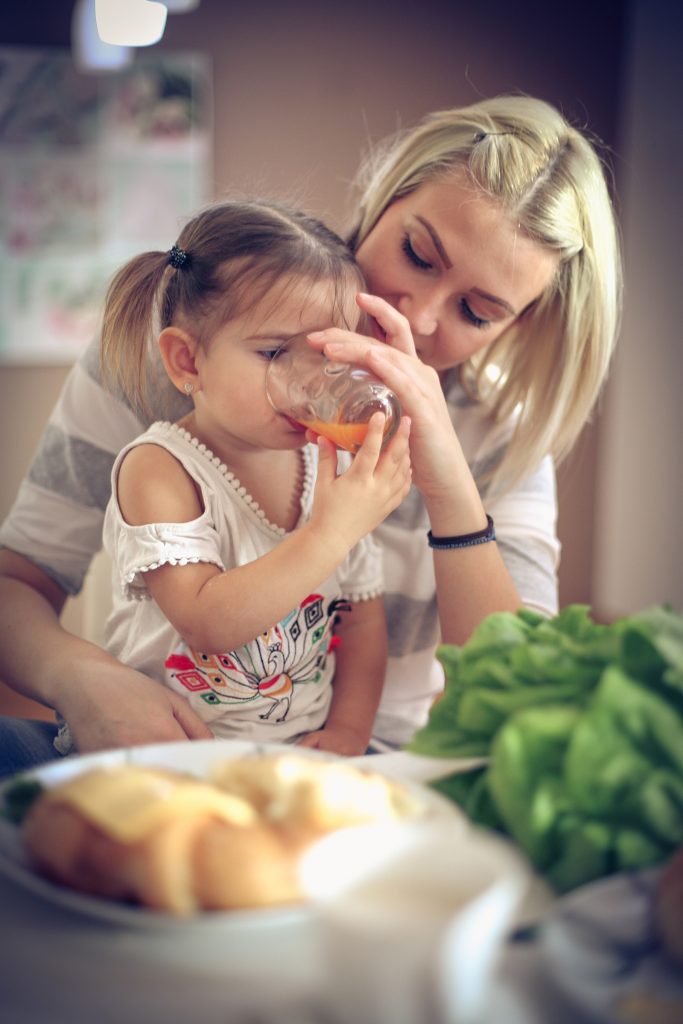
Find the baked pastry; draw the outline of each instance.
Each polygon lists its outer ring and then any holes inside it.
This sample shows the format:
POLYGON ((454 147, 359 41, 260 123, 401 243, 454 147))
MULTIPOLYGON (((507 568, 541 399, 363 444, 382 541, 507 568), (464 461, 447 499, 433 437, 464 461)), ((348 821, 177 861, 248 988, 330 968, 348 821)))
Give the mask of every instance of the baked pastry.
POLYGON ((378 774, 362 772, 343 761, 314 760, 296 755, 272 755, 264 754, 231 760, 221 764, 212 773, 211 782, 222 791, 244 800, 299 848, 331 832, 344 828, 385 822, 415 816, 421 808, 404 787, 378 774))
POLYGON ((379 776, 366 774, 350 765, 293 755, 255 755, 229 761, 217 768, 210 782, 166 770, 129 765, 89 770, 44 792, 33 804, 22 825, 24 845, 36 868, 47 877, 81 892, 116 900, 127 900, 154 909, 184 916, 200 910, 266 907, 298 902, 304 898, 297 875, 300 855, 317 837, 347 826, 397 819, 415 813, 417 808, 401 786, 379 776))

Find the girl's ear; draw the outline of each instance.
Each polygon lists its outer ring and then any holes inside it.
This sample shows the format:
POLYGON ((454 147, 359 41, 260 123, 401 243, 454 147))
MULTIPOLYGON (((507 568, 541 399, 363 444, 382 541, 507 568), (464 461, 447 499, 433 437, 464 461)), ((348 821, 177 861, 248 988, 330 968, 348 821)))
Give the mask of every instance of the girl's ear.
POLYGON ((189 394, 199 389, 198 373, 195 361, 197 342, 192 336, 180 328, 172 326, 164 329, 159 336, 158 343, 161 357, 170 380, 179 391, 189 394))

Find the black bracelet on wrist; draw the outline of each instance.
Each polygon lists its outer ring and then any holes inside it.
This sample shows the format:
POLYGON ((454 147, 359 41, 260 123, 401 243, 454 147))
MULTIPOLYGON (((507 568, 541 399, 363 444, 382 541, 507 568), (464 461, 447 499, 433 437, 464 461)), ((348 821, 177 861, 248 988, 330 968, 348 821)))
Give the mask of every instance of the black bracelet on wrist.
POLYGON ((434 537, 430 529, 427 535, 429 546, 434 549, 455 549, 467 547, 489 542, 496 539, 495 529, 493 520, 491 516, 487 514, 487 526, 482 530, 471 533, 458 536, 446 537, 434 537))

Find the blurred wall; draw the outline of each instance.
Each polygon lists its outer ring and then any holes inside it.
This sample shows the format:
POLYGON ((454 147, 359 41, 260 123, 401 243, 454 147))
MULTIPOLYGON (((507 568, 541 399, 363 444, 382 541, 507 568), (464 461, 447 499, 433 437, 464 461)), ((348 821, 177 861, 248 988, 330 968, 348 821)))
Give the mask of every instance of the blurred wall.
POLYGON ((626 262, 624 322, 618 352, 606 397, 599 450, 593 597, 606 616, 612 618, 664 600, 683 611, 683 545, 680 538, 683 521, 683 289, 681 285, 681 247, 683 159, 683 140, 681 46, 683 39, 683 7, 662 0, 637 0, 633 8, 633 27, 625 57, 625 90, 621 107, 619 172, 626 262))
MULTIPOLYGON (((214 67, 214 194, 230 191, 283 193, 303 203, 340 230, 349 222, 349 185, 367 144, 437 108, 470 102, 501 91, 523 91, 546 98, 613 148, 619 148, 622 61, 630 6, 622 0, 575 0, 569 9, 539 0, 491 0, 483 6, 451 0, 297 0, 254 0, 247 4, 225 0, 203 0, 195 12, 169 17, 162 48, 208 52, 214 67)), ((0 429, 3 440, 3 472, 0 476, 0 516, 6 513, 66 372, 63 367, 0 368, 0 429)), ((560 531, 564 551, 561 575, 561 601, 592 601, 593 530, 596 462, 600 420, 585 433, 560 475, 560 531)), ((29 4, 6 5, 0 17, 0 44, 70 47, 71 0, 34 0, 29 4)), ((78 630, 81 616, 78 600, 67 613, 67 623, 78 630)))
MULTIPOLYGON (((282 192, 297 198, 341 230, 351 209, 348 187, 367 144, 437 108, 468 102, 497 92, 520 90, 548 98, 614 148, 618 121, 624 5, 620 0, 593 5, 589 0, 575 0, 571 20, 555 13, 547 3, 528 0, 515 4, 493 0, 479 9, 456 0, 301 0, 287 5, 278 0, 233 3, 228 0, 203 0, 196 12, 169 17, 162 49, 193 49, 211 54, 214 70, 215 108, 215 195, 232 190, 282 192)), ((63 376, 63 369, 1 369, 0 426, 24 422, 22 436, 14 438, 0 489, 0 514, 6 511, 63 376)), ((70 46, 70 1, 34 0, 0 15, 0 44, 70 46)), ((567 596, 587 592, 590 560, 581 557, 566 558, 563 573, 567 596)), ((572 547, 571 530, 580 520, 588 527, 588 505, 581 500, 567 520, 565 547, 572 547)), ((589 476, 593 457, 587 445, 579 460, 589 476)))

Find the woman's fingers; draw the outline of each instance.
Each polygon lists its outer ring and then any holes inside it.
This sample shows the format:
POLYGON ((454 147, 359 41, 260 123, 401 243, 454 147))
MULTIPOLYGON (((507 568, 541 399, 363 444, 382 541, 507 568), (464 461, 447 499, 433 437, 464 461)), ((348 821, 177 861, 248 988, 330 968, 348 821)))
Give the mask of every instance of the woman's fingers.
POLYGON ((340 349, 335 351, 335 357, 339 356, 339 361, 352 362, 364 361, 368 351, 374 348, 391 350, 416 359, 416 350, 409 322, 406 317, 382 298, 366 293, 357 293, 356 301, 360 309, 368 315, 374 328, 369 331, 370 336, 341 328, 331 327, 321 331, 312 332, 306 336, 310 344, 317 349, 324 349, 327 355, 329 344, 342 344, 347 348, 344 352, 340 349))
POLYGON ((332 327, 307 334, 307 339, 313 348, 324 351, 326 355, 334 361, 343 362, 364 362, 368 351, 372 348, 384 349, 384 345, 368 337, 343 328, 332 327))
MULTIPOLYGON (((366 352, 362 362, 364 367, 372 373, 397 395, 403 412, 413 418, 416 428, 432 421, 437 412, 445 403, 438 375, 432 368, 425 365, 416 357, 411 357, 385 346, 373 346, 366 352)), ((332 348, 336 349, 336 343, 332 343, 332 348)))
POLYGON ((403 367, 406 374, 420 362, 415 355, 409 355, 389 346, 342 328, 329 328, 324 330, 310 333, 307 337, 312 347, 322 351, 331 362, 350 363, 368 368, 385 363, 390 366, 403 367))
MULTIPOLYGON (((377 452, 377 458, 374 466, 369 460, 365 469, 372 472, 376 477, 381 476, 385 483, 398 490, 404 488, 406 480, 410 481, 411 473, 409 439, 411 422, 409 417, 403 416, 395 435, 387 445, 382 450, 377 452)), ((381 448, 384 431, 382 426, 382 432, 378 439, 381 448)), ((373 455, 376 450, 377 438, 373 442, 373 455)))
POLYGON ((384 457, 388 459, 394 468, 394 475, 402 482, 409 481, 412 475, 409 448, 411 422, 409 417, 403 416, 396 434, 384 451, 384 457))
POLYGON ((391 455, 395 462, 398 463, 405 459, 409 451, 409 446, 411 422, 410 418, 406 415, 402 416, 394 438, 390 441, 384 452, 391 455))
POLYGON ((377 296, 366 293, 357 293, 356 302, 363 312, 369 314, 380 327, 384 335, 385 342, 393 348, 412 356, 416 356, 416 350, 409 322, 400 312, 383 299, 377 296))
POLYGON ((191 740, 197 740, 214 739, 213 734, 204 721, 200 718, 183 697, 170 690, 169 698, 173 707, 174 717, 184 732, 187 738, 191 740))
POLYGON ((437 372, 421 362, 418 357, 342 328, 331 327, 321 331, 313 332, 307 336, 313 347, 323 351, 330 361, 364 366, 397 394, 403 411, 413 418, 423 418, 425 409, 433 411, 445 403, 437 372))

